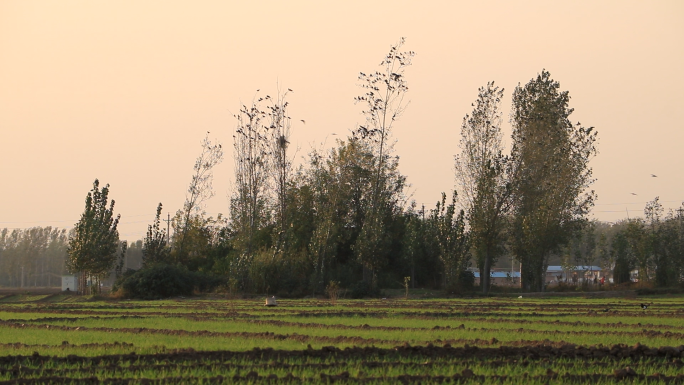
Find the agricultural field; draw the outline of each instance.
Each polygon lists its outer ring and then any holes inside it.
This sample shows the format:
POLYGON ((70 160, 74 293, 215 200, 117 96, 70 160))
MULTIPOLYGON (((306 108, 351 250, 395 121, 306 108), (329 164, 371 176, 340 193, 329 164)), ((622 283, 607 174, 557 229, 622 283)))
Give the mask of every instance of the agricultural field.
POLYGON ((406 383, 485 383, 508 384, 590 383, 684 383, 684 296, 615 298, 538 298, 408 299, 340 300, 334 305, 327 300, 278 300, 277 307, 265 307, 263 299, 243 300, 183 298, 159 301, 100 301, 64 294, 32 295, 27 293, 0 296, 0 384, 42 383, 46 384, 95 383, 129 384, 170 383, 364 383, 383 384, 406 383))

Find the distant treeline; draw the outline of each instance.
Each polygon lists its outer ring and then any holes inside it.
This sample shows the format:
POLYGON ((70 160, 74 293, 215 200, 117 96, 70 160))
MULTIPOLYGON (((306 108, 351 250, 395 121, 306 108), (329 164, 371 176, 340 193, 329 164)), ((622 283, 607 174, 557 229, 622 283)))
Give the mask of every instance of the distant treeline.
MULTIPOLYGON (((593 220, 570 238, 569 242, 550 255, 546 264, 568 266, 599 266, 612 277, 617 285, 636 279, 662 287, 670 287, 682 284, 684 277, 684 208, 665 213, 656 198, 647 204, 644 218, 625 219, 612 224, 593 220)), ((392 251, 378 278, 378 286, 384 288, 401 288, 405 276, 411 277, 410 286, 437 289, 443 288, 443 263, 440 259, 437 238, 439 212, 436 207, 425 211, 409 209, 394 218, 395 224, 388 240, 392 251)), ((64 229, 35 227, 27 229, 0 229, 0 287, 22 287, 22 271, 24 287, 53 287, 61 285, 60 275, 68 274, 66 268, 68 232, 64 229)), ((302 260, 283 258, 276 258, 263 251, 250 267, 249 280, 241 290, 296 295, 324 292, 325 281, 312 282, 317 264, 305 251, 301 255, 302 260)), ((200 231, 193 231, 192 248, 194 256, 185 260, 185 268, 225 277, 227 282, 238 284, 236 280, 229 281, 230 271, 227 267, 239 256, 233 245, 234 236, 229 226, 217 225, 216 220, 206 219, 200 231)), ((337 245, 336 254, 331 255, 327 278, 341 283, 344 288, 353 289, 360 295, 368 288, 362 284, 363 268, 355 264, 351 241, 337 245)), ((143 266, 143 239, 128 244, 123 269, 140 270, 143 266)), ((510 268, 511 254, 505 251, 495 266, 510 268)), ((340 239, 353 239, 353 226, 339 226, 349 230, 340 239)), ((168 246, 169 263, 173 263, 177 250, 168 246)), ((475 262, 469 249, 469 267, 475 262)), ((305 227, 314 228, 311 224, 301 223, 305 227)), ((513 267, 517 271, 519 266, 517 260, 513 267)))
MULTIPOLYGON (((0 229, 0 287, 26 288, 35 287, 61 287, 61 276, 71 274, 66 267, 69 230, 50 227, 34 227, 25 229, 0 229)), ((126 268, 139 269, 142 265, 142 240, 130 243, 126 253, 126 268)))
POLYGON ((0 286, 19 287, 38 287, 61 286, 61 277, 65 272, 66 247, 68 238, 66 230, 49 227, 36 227, 27 229, 0 229, 0 286))

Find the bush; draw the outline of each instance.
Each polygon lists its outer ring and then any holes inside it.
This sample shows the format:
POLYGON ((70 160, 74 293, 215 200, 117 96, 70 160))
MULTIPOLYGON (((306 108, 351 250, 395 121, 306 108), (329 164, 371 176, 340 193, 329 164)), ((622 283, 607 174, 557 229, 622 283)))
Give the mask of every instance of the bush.
POLYGON ((673 287, 668 288, 640 288, 636 290, 637 295, 641 296, 644 295, 656 295, 677 294, 681 294, 684 292, 681 288, 673 287))
POLYGON ((299 297, 305 294, 309 280, 306 278, 312 275, 311 267, 312 265, 308 260, 305 252, 295 252, 284 255, 274 255, 272 250, 266 249, 256 254, 249 268, 249 274, 253 290, 258 293, 263 293, 268 295, 275 294, 280 297, 299 297))
POLYGON ((191 295, 196 288, 199 291, 207 291, 216 287, 222 283, 222 279, 201 273, 194 273, 174 266, 162 264, 159 264, 151 267, 123 275, 122 280, 118 285, 124 297, 128 298, 151 299, 156 299, 182 295, 191 295))
POLYGON ((464 291, 470 291, 474 289, 475 280, 475 276, 473 272, 466 270, 460 272, 459 277, 459 288, 464 291))
POLYGON ((369 297, 380 297, 380 292, 379 288, 373 289, 370 283, 364 281, 360 281, 350 287, 350 294, 351 298, 355 299, 359 299, 369 297))

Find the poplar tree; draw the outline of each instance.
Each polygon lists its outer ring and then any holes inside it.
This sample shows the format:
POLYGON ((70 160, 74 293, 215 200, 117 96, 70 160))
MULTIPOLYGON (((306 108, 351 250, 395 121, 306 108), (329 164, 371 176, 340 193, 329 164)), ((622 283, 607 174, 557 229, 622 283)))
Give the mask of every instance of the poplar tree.
POLYGON ((119 234, 117 228, 121 215, 114 216, 113 212, 115 201, 111 200, 110 204, 108 199, 109 189, 109 184, 100 189, 97 178, 93 184, 92 190, 87 194, 84 211, 69 237, 67 251, 67 267, 71 273, 80 273, 79 291, 84 294, 86 286, 87 278, 91 279, 91 292, 99 292, 99 281, 107 277, 116 262, 119 245, 119 234))
POLYGON ((490 276, 491 268, 503 251, 505 220, 509 209, 511 188, 505 170, 508 159, 503 154, 502 134, 501 130, 502 116, 500 108, 504 90, 489 82, 486 86, 480 88, 476 102, 472 104, 473 110, 471 114, 464 117, 461 129, 461 139, 459 143, 460 154, 456 156, 455 163, 456 180, 461 190, 460 199, 461 206, 465 209, 469 225, 473 251, 480 273, 480 284, 484 293, 488 293, 490 286, 490 276))
POLYGON ((167 245, 167 235, 165 230, 161 228, 160 217, 162 210, 162 203, 159 203, 153 224, 148 226, 148 230, 142 248, 142 261, 143 267, 149 267, 152 265, 159 263, 169 263, 169 249, 167 245))
POLYGON ((587 190, 594 181, 589 161, 597 152, 595 147, 596 133, 592 127, 586 128, 579 123, 573 125, 568 118, 574 110, 569 107, 570 97, 568 91, 560 91, 559 83, 551 79, 549 71, 544 71, 525 85, 516 87, 513 97, 512 123, 513 129, 512 165, 510 175, 514 190, 513 199, 512 252, 522 264, 521 276, 524 291, 543 291, 545 286, 545 273, 550 255, 566 243, 569 237, 586 223, 586 217, 595 200, 595 193, 587 190))

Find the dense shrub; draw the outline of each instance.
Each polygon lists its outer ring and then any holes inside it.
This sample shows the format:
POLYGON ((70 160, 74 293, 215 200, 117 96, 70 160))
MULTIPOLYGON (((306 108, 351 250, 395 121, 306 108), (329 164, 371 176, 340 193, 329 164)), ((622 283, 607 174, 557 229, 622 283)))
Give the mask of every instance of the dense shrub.
POLYGON ((311 275, 311 263, 304 252, 294 253, 286 255, 274 255, 272 251, 268 250, 264 250, 256 254, 249 269, 249 274, 253 289, 256 293, 273 294, 283 297, 300 297, 305 295, 307 291, 307 286, 309 282, 307 277, 311 275))
POLYGON ((684 293, 684 290, 681 288, 641 288, 636 290, 637 295, 657 295, 676 294, 680 294, 684 293))
POLYGON ((380 297, 380 288, 373 288, 369 282, 364 281, 360 281, 351 286, 350 290, 350 294, 351 298, 356 299, 371 297, 380 297))
POLYGON ((475 276, 473 272, 465 270, 460 273, 459 278, 459 286, 461 290, 470 291, 468 290, 473 290, 475 282, 475 276))
POLYGON ((466 270, 459 273, 458 280, 450 283, 445 286, 445 292, 448 294, 460 294, 474 291, 474 287, 475 279, 474 273, 466 270))
POLYGON ((211 290, 221 284, 222 280, 219 278, 196 272, 192 272, 170 265, 161 264, 126 274, 125 273, 117 287, 122 291, 123 296, 128 298, 151 299, 156 299, 182 295, 191 295, 194 290, 203 291, 211 290))

